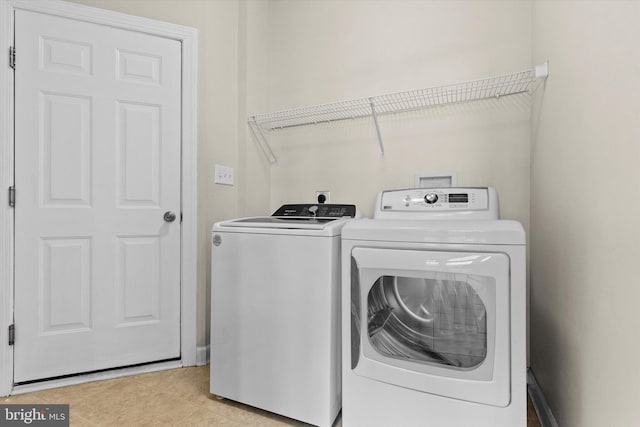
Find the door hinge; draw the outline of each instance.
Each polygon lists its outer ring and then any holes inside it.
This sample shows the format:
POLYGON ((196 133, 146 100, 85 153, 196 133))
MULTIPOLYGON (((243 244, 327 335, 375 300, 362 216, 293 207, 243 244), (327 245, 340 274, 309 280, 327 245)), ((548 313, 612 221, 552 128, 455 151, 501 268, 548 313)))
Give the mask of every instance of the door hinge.
POLYGON ((8 328, 8 343, 10 346, 14 345, 15 341, 15 326, 14 324, 10 324, 8 328))
POLYGON ((8 203, 10 207, 15 207, 15 188, 14 186, 10 186, 8 190, 8 203))
POLYGON ((11 46, 10 48, 9 46, 9 67, 15 70, 16 52, 15 47, 11 46))

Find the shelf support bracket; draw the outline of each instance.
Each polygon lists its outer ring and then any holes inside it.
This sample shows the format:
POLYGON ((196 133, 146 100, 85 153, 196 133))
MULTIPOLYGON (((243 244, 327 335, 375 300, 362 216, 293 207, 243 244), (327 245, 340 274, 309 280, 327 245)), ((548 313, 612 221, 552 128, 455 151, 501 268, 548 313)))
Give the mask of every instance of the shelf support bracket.
POLYGON ((372 96, 369 100, 372 113, 372 116, 374 123, 378 139, 379 144, 380 146, 381 154, 384 155, 384 147, 382 138, 380 130, 375 107, 375 100, 372 96))
POLYGON ((548 60, 543 63, 534 67, 534 74, 536 78, 540 78, 541 79, 546 80, 549 74, 549 62, 548 60))
POLYGON ((248 120, 249 127, 255 139, 259 142, 262 149, 267 158, 271 164, 277 163, 277 158, 274 153, 268 139, 256 119, 253 115, 249 121, 248 120))

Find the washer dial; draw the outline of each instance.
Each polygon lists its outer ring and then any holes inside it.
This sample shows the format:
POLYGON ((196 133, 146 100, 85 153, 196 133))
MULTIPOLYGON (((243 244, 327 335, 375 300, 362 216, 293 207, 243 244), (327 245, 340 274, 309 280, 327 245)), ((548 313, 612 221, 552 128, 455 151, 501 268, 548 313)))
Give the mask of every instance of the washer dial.
POLYGON ((437 202, 438 200, 438 195, 435 193, 427 193, 424 197, 425 202, 428 204, 433 204, 437 202))

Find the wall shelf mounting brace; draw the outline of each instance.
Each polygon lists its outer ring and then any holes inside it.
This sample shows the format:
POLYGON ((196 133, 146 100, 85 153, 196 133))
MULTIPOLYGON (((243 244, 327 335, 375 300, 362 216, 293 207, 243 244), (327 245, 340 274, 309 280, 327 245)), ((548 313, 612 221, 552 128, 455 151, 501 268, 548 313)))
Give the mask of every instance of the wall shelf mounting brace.
POLYGON ((312 106, 248 116, 248 124, 255 138, 259 141, 266 156, 270 163, 278 163, 268 138, 269 133, 297 127, 372 117, 374 123, 381 152, 384 156, 384 147, 378 120, 380 116, 407 112, 465 102, 470 102, 526 93, 533 94, 540 82, 546 80, 549 74, 549 66, 548 61, 528 70, 477 80, 422 89, 312 106))

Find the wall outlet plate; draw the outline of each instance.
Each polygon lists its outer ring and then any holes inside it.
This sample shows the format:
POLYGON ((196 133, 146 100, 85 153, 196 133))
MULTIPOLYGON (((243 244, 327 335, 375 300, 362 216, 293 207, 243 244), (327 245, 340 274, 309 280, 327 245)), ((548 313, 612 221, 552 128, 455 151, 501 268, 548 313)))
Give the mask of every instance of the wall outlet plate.
POLYGON ((229 185, 234 185, 234 169, 231 167, 222 165, 214 164, 214 182, 218 184, 229 185))
POLYGON ((318 203, 330 203, 330 191, 316 191, 315 196, 315 202, 318 203), (321 199, 325 199, 322 202, 321 199))

